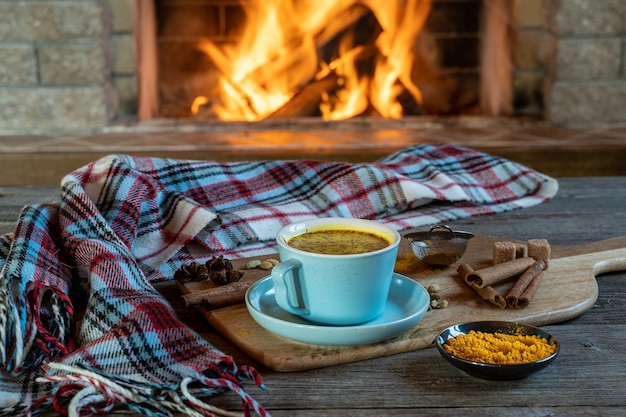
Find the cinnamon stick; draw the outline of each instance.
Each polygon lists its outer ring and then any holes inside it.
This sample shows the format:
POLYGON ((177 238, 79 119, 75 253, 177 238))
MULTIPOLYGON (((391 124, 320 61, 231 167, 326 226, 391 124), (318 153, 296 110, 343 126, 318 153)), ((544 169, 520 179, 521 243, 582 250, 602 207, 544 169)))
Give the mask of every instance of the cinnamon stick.
POLYGON ((464 281, 466 281, 466 277, 470 274, 474 272, 474 269, 468 264, 461 264, 457 269, 457 273, 462 277, 464 281))
POLYGON ((474 273, 473 269, 470 265, 466 264, 461 264, 457 269, 457 271, 470 288, 474 289, 479 296, 484 300, 489 302, 501 308, 505 308, 507 305, 505 298, 501 295, 491 286, 479 288, 471 284, 467 283, 466 277, 470 274, 474 273))
POLYGON ((503 309, 507 307, 507 303, 504 297, 495 290, 492 286, 488 286, 483 288, 477 288, 470 285, 470 287, 474 288, 477 293, 482 299, 491 303, 498 307, 503 309))
POLYGON ((478 288, 483 288, 503 281, 514 277, 522 273, 530 267, 535 261, 533 258, 528 257, 524 257, 480 269, 468 274, 465 279, 465 282, 478 288))
POLYGON ((188 307, 194 305, 202 304, 209 309, 215 309, 243 302, 247 289, 256 281, 252 280, 247 281, 239 281, 221 286, 214 287, 204 290, 182 295, 181 299, 185 306, 188 307))
POLYGON ((517 303, 515 307, 518 308, 523 308, 529 305, 537 290, 542 279, 544 275, 544 273, 542 270, 533 280, 519 298, 517 303))
POLYGON ((516 306, 518 303, 520 297, 523 293, 539 274, 541 274, 545 268, 545 264, 542 260, 538 260, 533 263, 517 280, 508 292, 505 297, 506 301, 509 306, 516 306))

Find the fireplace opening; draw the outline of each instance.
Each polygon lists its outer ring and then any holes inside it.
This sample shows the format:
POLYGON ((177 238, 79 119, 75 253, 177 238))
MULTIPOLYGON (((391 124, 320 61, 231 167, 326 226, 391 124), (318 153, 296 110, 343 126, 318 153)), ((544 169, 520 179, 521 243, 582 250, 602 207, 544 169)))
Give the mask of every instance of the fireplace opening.
POLYGON ((182 118, 248 122, 275 118, 316 117, 326 120, 342 120, 360 116, 373 116, 393 119, 423 115, 509 115, 514 112, 512 61, 515 31, 515 0, 299 0, 146 0, 139 9, 139 114, 140 118, 182 118))

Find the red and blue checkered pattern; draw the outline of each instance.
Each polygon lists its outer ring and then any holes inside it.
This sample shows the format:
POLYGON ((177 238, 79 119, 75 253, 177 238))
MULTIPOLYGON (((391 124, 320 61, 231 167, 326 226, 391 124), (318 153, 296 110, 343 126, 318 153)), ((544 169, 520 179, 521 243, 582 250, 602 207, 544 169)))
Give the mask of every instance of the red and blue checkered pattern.
POLYGON ((166 416, 176 412, 200 415, 214 415, 204 400, 221 391, 232 390, 242 397, 245 413, 268 414, 243 388, 246 379, 264 388, 261 378, 252 367, 237 367, 231 358, 209 344, 177 319, 172 309, 151 284, 170 279, 181 264, 194 260, 202 262, 215 255, 236 258, 275 252, 274 237, 280 226, 311 217, 352 217, 378 220, 400 230, 486 214, 494 214, 539 204, 553 197, 559 188, 555 180, 518 164, 455 145, 420 145, 401 151, 375 163, 354 164, 312 161, 276 161, 225 163, 111 155, 67 175, 62 181, 60 203, 24 207, 14 233, 0 238, 0 406, 5 408, 1 415, 37 415, 50 410, 74 410, 84 415, 122 407, 140 414, 166 416))

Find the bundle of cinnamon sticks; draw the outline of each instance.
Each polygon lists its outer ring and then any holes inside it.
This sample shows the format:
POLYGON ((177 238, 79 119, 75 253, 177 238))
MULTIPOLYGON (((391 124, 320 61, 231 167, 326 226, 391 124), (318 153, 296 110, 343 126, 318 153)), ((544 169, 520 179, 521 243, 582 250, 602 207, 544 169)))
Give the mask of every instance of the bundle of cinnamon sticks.
POLYGON ((467 285, 473 289, 482 299, 491 303, 500 308, 523 308, 528 306, 538 289, 546 269, 548 269, 551 250, 549 243, 546 239, 530 239, 525 244, 510 242, 495 242, 493 248, 493 265, 475 270, 468 264, 463 264, 458 267, 457 271, 467 285), (506 281, 513 281, 513 284, 504 295, 497 291, 493 286, 506 281))

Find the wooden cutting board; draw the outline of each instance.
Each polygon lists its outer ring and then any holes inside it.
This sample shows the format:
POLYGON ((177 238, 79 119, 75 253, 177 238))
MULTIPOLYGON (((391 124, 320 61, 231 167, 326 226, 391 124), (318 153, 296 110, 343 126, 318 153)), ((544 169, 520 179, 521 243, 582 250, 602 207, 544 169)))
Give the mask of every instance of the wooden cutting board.
MULTIPOLYGON (((596 276, 603 273, 626 270, 626 237, 617 238, 585 245, 566 247, 552 247, 552 258, 537 293, 528 307, 523 309, 500 309, 482 300, 463 281, 455 271, 459 263, 469 263, 475 270, 491 264, 493 242, 512 239, 477 234, 469 243, 466 253, 460 261, 444 269, 422 268, 419 272, 405 274, 425 286, 438 285, 441 298, 448 300, 448 308, 430 310, 420 322, 411 329, 391 339, 368 345, 353 347, 344 347, 313 345, 293 341, 266 331, 253 320, 244 303, 215 310, 198 307, 202 314, 214 328, 251 357, 275 371, 289 372, 323 367, 379 357, 426 348, 434 345, 434 340, 441 330, 456 323, 480 320, 504 320, 524 322, 538 326, 564 321, 578 316, 589 310, 597 299, 598 291, 596 276)), ((246 273, 248 279, 258 279, 268 275, 268 271, 254 270, 246 273)), ((404 238, 398 255, 410 252, 410 246, 404 238)), ((243 268, 247 259, 232 261, 235 268, 243 268)), ((504 293, 513 283, 507 283, 495 288, 504 293)), ((182 287, 182 293, 197 291, 197 286, 182 287)))

